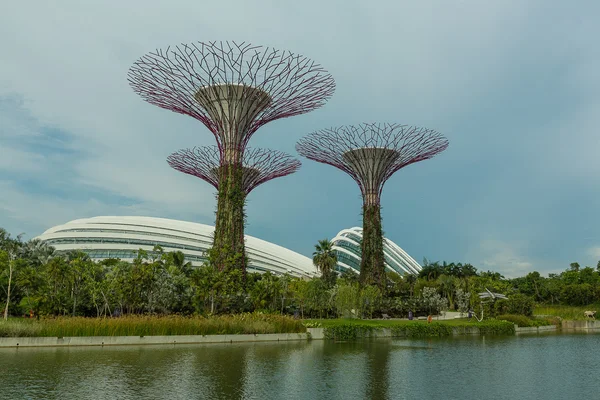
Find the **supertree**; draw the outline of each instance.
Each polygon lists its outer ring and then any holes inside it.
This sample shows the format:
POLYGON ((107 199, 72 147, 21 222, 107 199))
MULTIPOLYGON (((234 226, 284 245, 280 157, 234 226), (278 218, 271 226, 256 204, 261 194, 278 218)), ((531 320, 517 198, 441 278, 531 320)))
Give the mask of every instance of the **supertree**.
POLYGON ((408 165, 431 158, 448 147, 448 141, 439 133, 430 129, 413 127, 397 124, 365 124, 355 126, 345 126, 317 131, 301 139, 296 146, 298 153, 312 160, 334 166, 349 174, 357 183, 361 191, 363 200, 363 235, 361 247, 362 254, 360 272, 360 281, 364 284, 375 284, 385 288, 385 274, 380 199, 384 184, 396 171, 408 165))
MULTIPOLYGON (((292 174, 300 168, 301 162, 290 155, 281 151, 257 148, 247 148, 243 155, 242 162, 242 190, 246 196, 258 186, 270 180, 292 174)), ((167 161, 171 167, 181 172, 200 178, 209 183, 218 190, 220 186, 220 160, 217 146, 203 146, 190 149, 182 149, 168 156, 167 161)))
POLYGON ((244 200, 242 158, 247 144, 254 132, 266 123, 277 119, 306 113, 322 106, 332 95, 335 89, 335 81, 322 67, 304 56, 265 47, 233 42, 198 42, 155 51, 145 55, 135 62, 128 73, 128 80, 134 91, 151 104, 179 113, 188 115, 202 122, 215 136, 220 156, 219 187, 213 249, 216 256, 213 262, 220 268, 227 264, 235 268, 245 269, 244 222, 244 200))

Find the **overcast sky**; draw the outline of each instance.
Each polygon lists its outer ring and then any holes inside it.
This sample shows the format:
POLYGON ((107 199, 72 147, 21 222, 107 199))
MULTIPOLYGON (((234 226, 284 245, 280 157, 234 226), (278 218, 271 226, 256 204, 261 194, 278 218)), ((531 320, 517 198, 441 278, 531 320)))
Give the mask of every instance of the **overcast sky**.
MULTIPOLYGON (((164 159, 177 148, 214 144, 214 137, 199 121, 145 103, 127 84, 127 70, 137 58, 158 48, 195 41, 238 40, 300 53, 318 62, 336 78, 337 91, 325 106, 310 113, 269 123, 252 136, 251 146, 272 148, 295 154, 295 141, 317 129, 364 122, 394 122, 436 129, 448 137, 450 148, 435 158, 400 170, 386 184, 382 198, 384 233, 418 260, 469 262, 483 270, 495 270, 511 278, 536 269, 543 273, 562 271, 574 260, 593 267, 600 258, 600 132, 600 23, 599 2, 441 0, 437 1, 165 1, 0 1, 0 228, 31 238, 54 225, 78 218, 105 215, 137 215, 163 217, 214 224, 214 190, 209 184, 171 169, 164 159)), ((247 233, 310 256, 317 239, 332 238, 340 229, 362 225, 360 191, 352 179, 337 169, 302 158, 303 166, 298 173, 263 184, 249 195, 247 233)))

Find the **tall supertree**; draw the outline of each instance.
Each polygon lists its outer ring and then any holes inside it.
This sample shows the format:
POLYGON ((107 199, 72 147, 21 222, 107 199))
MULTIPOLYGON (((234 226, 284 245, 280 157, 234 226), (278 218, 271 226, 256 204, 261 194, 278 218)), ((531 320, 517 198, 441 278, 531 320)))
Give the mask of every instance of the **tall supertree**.
MULTIPOLYGON (((242 162, 242 190, 246 196, 258 186, 270 180, 292 174, 300 168, 301 162, 290 155, 281 151, 257 148, 247 148, 243 155, 242 162)), ((190 149, 182 149, 168 156, 167 161, 171 167, 181 172, 198 177, 209 183, 219 191, 221 176, 219 172, 221 167, 218 146, 203 146, 190 149)))
POLYGON ((160 50, 147 54, 136 61, 129 71, 128 80, 134 91, 151 104, 179 113, 188 115, 202 122, 215 135, 220 157, 218 202, 213 247, 216 266, 220 268, 229 267, 245 269, 244 223, 243 154, 248 142, 256 130, 268 122, 281 118, 302 114, 320 107, 331 97, 335 89, 335 81, 322 67, 304 56, 265 47, 233 42, 197 42, 160 50))
POLYGON ((317 131, 300 140, 296 146, 298 153, 312 160, 334 166, 349 174, 358 183, 363 199, 363 231, 360 279, 363 284, 376 284, 384 289, 385 277, 382 224, 381 225, 380 200, 384 184, 396 171, 408 165, 431 158, 448 147, 448 141, 439 133, 430 129, 413 127, 397 124, 361 124, 357 126, 345 126, 317 131))

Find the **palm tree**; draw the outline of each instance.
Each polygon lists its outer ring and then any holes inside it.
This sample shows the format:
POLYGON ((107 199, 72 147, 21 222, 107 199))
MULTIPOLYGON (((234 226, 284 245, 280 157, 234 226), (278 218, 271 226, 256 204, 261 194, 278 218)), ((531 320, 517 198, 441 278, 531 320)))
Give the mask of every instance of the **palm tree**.
POLYGON ((32 239, 27 242, 23 243, 21 251, 22 255, 25 259, 29 260, 32 266, 37 267, 45 265, 55 256, 55 248, 42 241, 38 239, 32 239))
POLYGON ((313 252, 313 264, 321 271, 323 280, 330 282, 334 276, 334 269, 337 263, 337 257, 336 253, 332 250, 333 244, 329 239, 319 240, 315 247, 315 252, 313 252))

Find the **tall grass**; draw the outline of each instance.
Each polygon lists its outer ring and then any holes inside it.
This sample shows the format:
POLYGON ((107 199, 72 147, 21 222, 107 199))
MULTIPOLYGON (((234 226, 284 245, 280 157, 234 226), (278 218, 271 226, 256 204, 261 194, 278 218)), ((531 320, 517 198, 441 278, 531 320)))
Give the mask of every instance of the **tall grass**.
POLYGON ((583 312, 589 310, 594 311, 594 310, 598 311, 598 317, 600 317, 600 304, 590 304, 592 305, 582 306, 542 305, 536 307, 534 311, 534 315, 547 316, 555 316, 560 317, 567 320, 582 320, 586 319, 583 312))
POLYGON ((515 335, 514 323, 492 319, 487 319, 482 322, 467 319, 437 321, 430 323, 423 321, 393 320, 367 320, 345 319, 336 319, 334 320, 312 320, 308 323, 313 326, 317 323, 323 327, 326 338, 340 340, 352 340, 370 337, 376 332, 385 328, 390 329, 393 337, 408 337, 412 338, 427 337, 437 337, 450 336, 454 334, 470 334, 473 328, 477 329, 480 334, 501 335, 515 335))
POLYGON ((0 337, 62 337, 85 336, 151 336, 176 335, 250 334, 306 332, 305 328, 300 321, 287 316, 254 313, 250 314, 227 315, 210 317, 152 316, 130 316, 115 318, 100 318, 66 317, 39 320, 15 319, 0 322, 0 337))

